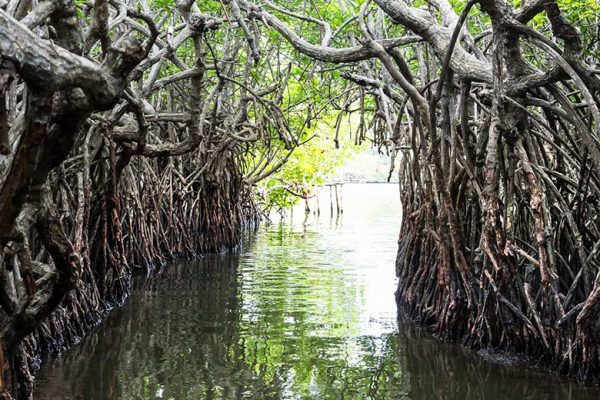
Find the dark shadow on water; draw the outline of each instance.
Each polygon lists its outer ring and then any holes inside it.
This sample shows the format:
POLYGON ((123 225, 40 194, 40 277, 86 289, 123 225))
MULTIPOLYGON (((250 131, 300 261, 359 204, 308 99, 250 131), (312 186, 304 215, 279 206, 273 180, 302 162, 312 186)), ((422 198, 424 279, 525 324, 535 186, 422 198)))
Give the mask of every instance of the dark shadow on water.
POLYGON ((600 399, 600 388, 582 386, 570 379, 552 374, 548 372, 519 365, 508 366, 497 361, 489 361, 473 352, 455 344, 443 343, 432 337, 423 329, 416 326, 404 317, 400 317, 398 338, 399 346, 398 362, 410 377, 408 380, 410 388, 408 398, 413 399, 518 400, 565 400, 600 399))

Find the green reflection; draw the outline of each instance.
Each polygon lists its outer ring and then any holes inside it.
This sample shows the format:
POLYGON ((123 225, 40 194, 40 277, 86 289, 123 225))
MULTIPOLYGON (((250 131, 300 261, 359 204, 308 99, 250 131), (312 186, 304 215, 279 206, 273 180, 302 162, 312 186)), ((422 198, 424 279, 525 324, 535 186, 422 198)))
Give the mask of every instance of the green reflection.
POLYGON ((265 231, 256 238, 254 268, 244 269, 241 286, 243 291, 242 307, 244 316, 240 322, 240 332, 246 344, 244 357, 246 361, 252 360, 252 368, 263 381, 275 384, 278 380, 284 382, 285 389, 281 398, 321 399, 358 398, 374 398, 377 393, 386 392, 392 398, 391 387, 401 387, 397 365, 390 361, 394 349, 391 335, 376 337, 361 336, 360 316, 364 302, 362 285, 345 265, 345 261, 337 252, 328 252, 319 243, 320 235, 314 232, 298 232, 288 225, 281 225, 265 231))

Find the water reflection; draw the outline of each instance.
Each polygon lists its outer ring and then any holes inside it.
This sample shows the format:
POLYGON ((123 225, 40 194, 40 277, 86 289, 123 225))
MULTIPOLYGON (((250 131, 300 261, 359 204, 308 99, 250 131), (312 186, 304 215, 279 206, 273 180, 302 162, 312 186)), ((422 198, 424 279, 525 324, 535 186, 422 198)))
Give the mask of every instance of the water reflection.
POLYGON ((297 213, 294 220, 264 228, 246 240, 243 251, 238 255, 209 256, 199 260, 174 264, 149 279, 138 279, 132 296, 124 307, 114 312, 101 328, 66 356, 43 367, 37 385, 36 399, 449 399, 598 399, 600 392, 592 388, 581 388, 568 381, 526 369, 507 368, 487 363, 455 346, 440 344, 406 322, 397 323, 393 294, 395 287, 393 263, 399 215, 396 187, 382 185, 345 187, 344 220, 312 216, 306 222, 302 213, 297 213))
POLYGON ((487 361, 483 358, 456 345, 441 343, 407 321, 400 319, 399 326, 397 353, 399 367, 407 372, 407 381, 405 382, 408 393, 404 399, 485 400, 573 400, 600 399, 600 388, 581 386, 571 380, 543 371, 516 365, 507 366, 487 361))

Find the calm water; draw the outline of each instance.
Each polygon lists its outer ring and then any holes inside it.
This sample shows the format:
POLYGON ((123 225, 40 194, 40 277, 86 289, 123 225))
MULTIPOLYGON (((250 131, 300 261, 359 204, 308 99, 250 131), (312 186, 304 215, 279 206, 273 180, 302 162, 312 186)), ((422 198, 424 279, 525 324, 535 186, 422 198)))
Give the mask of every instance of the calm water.
POLYGON ((321 217, 311 216, 305 222, 303 212, 297 210, 293 218, 261 228, 258 233, 247 238, 240 254, 211 256, 198 260, 172 264, 150 279, 137 279, 135 290, 124 307, 115 311, 95 333, 61 359, 47 363, 39 374, 36 399, 195 399, 471 399, 475 400, 504 399, 600 399, 600 389, 582 387, 552 375, 522 368, 508 368, 488 363, 456 346, 439 343, 412 326, 396 320, 394 262, 400 215, 396 185, 349 185, 344 188, 344 216, 330 218, 328 189, 321 197, 321 217))

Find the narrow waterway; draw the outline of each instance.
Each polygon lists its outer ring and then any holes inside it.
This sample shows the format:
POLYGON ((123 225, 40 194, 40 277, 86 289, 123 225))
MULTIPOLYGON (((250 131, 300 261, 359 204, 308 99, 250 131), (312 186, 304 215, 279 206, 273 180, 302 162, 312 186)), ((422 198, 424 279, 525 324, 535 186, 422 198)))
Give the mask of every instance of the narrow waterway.
POLYGON ((247 237, 239 254, 208 256, 198 260, 174 263, 150 278, 136 278, 134 291, 124 307, 115 311, 93 334, 64 356, 43 366, 36 383, 36 399, 112 399, 274 399, 471 399, 476 400, 533 399, 580 400, 600 398, 600 389, 580 386, 567 379, 521 367, 508 367, 486 362, 455 345, 442 344, 407 323, 397 321, 394 293, 395 288, 394 263, 400 219, 397 185, 346 185, 343 190, 343 215, 330 217, 328 188, 321 195, 320 216, 312 214, 305 220, 302 206, 291 218, 262 227, 258 232, 247 237))

